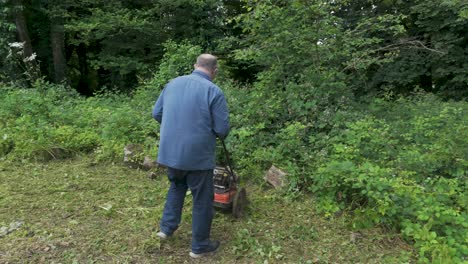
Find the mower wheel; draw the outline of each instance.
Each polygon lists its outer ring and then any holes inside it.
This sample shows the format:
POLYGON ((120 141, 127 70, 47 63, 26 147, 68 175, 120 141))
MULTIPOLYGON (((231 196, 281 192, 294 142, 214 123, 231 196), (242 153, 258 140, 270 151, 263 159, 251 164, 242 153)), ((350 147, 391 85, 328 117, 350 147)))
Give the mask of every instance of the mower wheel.
POLYGON ((247 204, 247 196, 245 188, 240 188, 240 189, 236 194, 234 197, 233 202, 232 212, 234 217, 237 218, 239 218, 243 216, 244 215, 244 211, 247 204))

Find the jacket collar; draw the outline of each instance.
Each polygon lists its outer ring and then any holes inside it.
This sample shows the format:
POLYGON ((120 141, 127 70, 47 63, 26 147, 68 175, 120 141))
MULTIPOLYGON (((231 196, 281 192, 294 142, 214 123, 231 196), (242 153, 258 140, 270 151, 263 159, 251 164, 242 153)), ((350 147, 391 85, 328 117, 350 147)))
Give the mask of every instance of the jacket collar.
POLYGON ((195 70, 191 73, 197 75, 210 81, 211 81, 211 77, 210 79, 209 75, 202 71, 198 70, 195 70))

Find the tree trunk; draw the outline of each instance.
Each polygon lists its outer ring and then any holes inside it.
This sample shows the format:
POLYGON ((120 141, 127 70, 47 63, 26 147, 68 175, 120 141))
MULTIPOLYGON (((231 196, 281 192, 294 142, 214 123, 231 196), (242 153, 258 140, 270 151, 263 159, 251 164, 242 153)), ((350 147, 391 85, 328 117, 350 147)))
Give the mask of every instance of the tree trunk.
POLYGON ((431 73, 431 71, 429 68, 428 73, 427 73, 420 76, 420 82, 421 88, 428 92, 434 92, 432 87, 433 85, 431 73))
POLYGON ((81 43, 76 49, 76 53, 78 56, 78 61, 80 73, 80 78, 78 81, 78 85, 76 89, 80 94, 84 95, 89 96, 93 95, 93 92, 97 89, 99 80, 96 70, 89 68, 87 54, 87 48, 85 44, 81 43))
POLYGON ((24 43, 24 47, 23 48, 24 52, 24 56, 27 57, 31 56, 33 53, 33 51, 29 34, 27 27, 26 19, 23 11, 24 5, 22 0, 14 0, 13 3, 16 10, 15 15, 15 23, 18 35, 20 41, 24 43))
POLYGON ((23 0, 13 0, 12 2, 14 6, 14 15, 16 28, 19 40, 23 43, 23 59, 29 58, 24 63, 27 71, 23 73, 27 76, 28 81, 33 82, 41 78, 41 74, 40 69, 38 64, 34 58, 32 58, 33 50, 27 26, 27 22, 26 17, 24 13, 25 6, 23 0))
POLYGON ((51 43, 53 56, 54 74, 54 82, 59 83, 67 80, 67 67, 65 55, 64 31, 64 27, 62 21, 62 19, 58 18, 51 18, 51 43))

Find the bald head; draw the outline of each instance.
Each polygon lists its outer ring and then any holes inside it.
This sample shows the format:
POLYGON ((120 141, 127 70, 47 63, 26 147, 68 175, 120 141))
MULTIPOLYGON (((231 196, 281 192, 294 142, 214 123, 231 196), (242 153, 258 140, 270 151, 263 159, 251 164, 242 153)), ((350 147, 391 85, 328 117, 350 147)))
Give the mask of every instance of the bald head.
POLYGON ((202 67, 208 70, 214 70, 217 66, 217 58, 214 56, 210 54, 200 54, 197 59, 196 64, 198 67, 202 67))
POLYGON ((212 78, 213 80, 217 72, 217 58, 214 56, 210 54, 202 54, 198 56, 195 66, 194 64, 195 69, 200 70, 210 75, 211 80, 212 78))

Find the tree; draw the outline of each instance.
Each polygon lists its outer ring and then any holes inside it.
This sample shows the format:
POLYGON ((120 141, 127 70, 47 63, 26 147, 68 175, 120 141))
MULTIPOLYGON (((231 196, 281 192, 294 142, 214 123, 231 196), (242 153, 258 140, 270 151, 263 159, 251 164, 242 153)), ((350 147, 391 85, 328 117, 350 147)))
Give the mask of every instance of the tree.
POLYGON ((65 55, 65 36, 64 25, 65 19, 63 15, 66 11, 66 1, 55 1, 48 1, 46 4, 46 8, 45 12, 47 12, 50 22, 50 39, 52 51, 53 59, 53 66, 54 72, 53 79, 56 83, 60 83, 67 80, 67 61, 65 55))
POLYGON ((8 11, 11 17, 16 19, 18 39, 27 43, 27 54, 31 54, 33 47, 41 63, 42 74, 50 80, 61 82, 66 80, 82 94, 92 95, 98 88, 129 91, 138 84, 138 77, 147 77, 155 70, 163 54, 163 43, 170 39, 179 42, 185 40, 200 45, 206 50, 215 50, 219 42, 215 41, 226 35, 224 19, 233 9, 233 0, 226 7, 221 0, 198 1, 178 0, 165 1, 147 0, 132 1, 128 0, 110 1, 74 0, 50 1, 40 0, 34 1, 10 0, 12 4, 22 7, 8 11))
POLYGON ((28 57, 32 55, 33 54, 33 50, 30 37, 26 19, 23 11, 25 7, 23 0, 13 0, 14 8, 14 13, 15 23, 19 40, 19 41, 24 43, 24 55, 28 57))
POLYGON ((358 71, 365 81, 358 82, 354 81, 355 85, 367 87, 365 93, 378 93, 382 91, 388 91, 405 94, 413 91, 418 87, 430 92, 439 93, 447 97, 460 99, 468 97, 468 70, 467 66, 468 20, 462 15, 467 6, 460 0, 438 1, 384 1, 378 2, 366 0, 358 1, 342 1, 335 3, 340 6, 337 15, 343 19, 346 29, 351 31, 355 30, 366 20, 398 15, 401 19, 395 24, 405 29, 397 35, 382 36, 380 32, 374 32, 371 36, 381 37, 385 43, 384 47, 396 56, 393 60, 387 60, 385 64, 376 65, 364 71, 358 71))
POLYGON ((69 49, 75 50, 80 64, 80 70, 95 71, 99 79, 99 85, 119 90, 130 90, 138 84, 137 76, 149 76, 156 67, 163 54, 163 43, 170 39, 181 41, 186 39, 207 49, 214 49, 215 39, 223 36, 221 20, 223 14, 217 7, 219 1, 190 1, 186 0, 170 1, 91 1, 68 10, 70 18, 65 27, 69 37, 68 41, 69 49), (82 66, 85 61, 88 66, 82 66))
POLYGON ((33 47, 30 35, 30 28, 28 27, 27 8, 27 4, 21 0, 0 1, 4 7, 0 12, 0 16, 2 20, 0 23, 0 44, 3 44, 0 48, 0 54, 4 55, 1 61, 0 68, 2 68, 2 74, 0 74, 0 81, 5 81, 13 83, 19 86, 27 86, 41 77, 36 59, 36 54, 33 50, 33 47))
POLYGON ((11 11, 12 7, 12 3, 7 0, 0 0, 0 3, 3 8, 0 11, 0 83, 12 79, 16 79, 11 77, 15 74, 12 63, 9 63, 9 58, 8 56, 10 51, 9 44, 15 42, 15 37, 16 27, 14 23, 14 19, 12 17, 12 13, 11 11))

